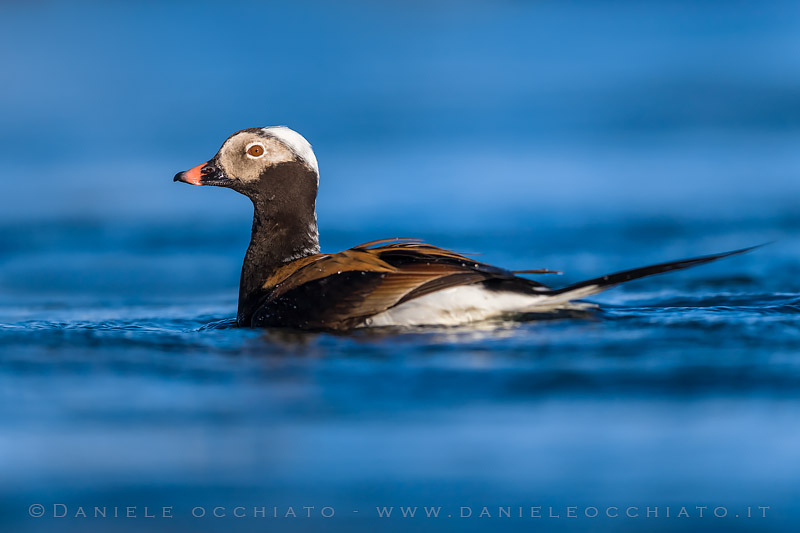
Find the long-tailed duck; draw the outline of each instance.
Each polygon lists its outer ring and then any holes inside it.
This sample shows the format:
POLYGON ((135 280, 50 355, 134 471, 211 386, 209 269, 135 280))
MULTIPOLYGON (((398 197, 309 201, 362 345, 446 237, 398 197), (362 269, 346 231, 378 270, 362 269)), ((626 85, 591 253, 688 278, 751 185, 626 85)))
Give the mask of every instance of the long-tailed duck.
POLYGON ((255 209, 250 244, 245 255, 240 284, 237 323, 243 327, 281 327, 341 331, 370 326, 458 325, 510 314, 554 310, 629 280, 695 266, 749 250, 742 250, 670 262, 619 272, 556 289, 517 275, 550 272, 546 270, 508 271, 414 239, 389 239, 372 241, 335 254, 320 253, 315 205, 319 180, 318 164, 311 146, 303 136, 284 126, 243 129, 230 136, 211 160, 174 176, 174 180, 191 184, 227 187, 251 198, 255 209))

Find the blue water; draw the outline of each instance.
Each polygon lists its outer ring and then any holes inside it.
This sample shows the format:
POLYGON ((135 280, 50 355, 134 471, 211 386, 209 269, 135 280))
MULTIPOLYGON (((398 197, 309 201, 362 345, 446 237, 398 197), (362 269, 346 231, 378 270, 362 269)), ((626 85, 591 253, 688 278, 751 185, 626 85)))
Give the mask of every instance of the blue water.
POLYGON ((0 529, 11 531, 410 531, 563 531, 795 531, 800 523, 800 358, 800 181, 799 14, 794 3, 585 3, 360 3, 107 5, 42 2, 0 6, 0 102, 3 184, 0 200, 0 529), (632 283, 591 298, 601 307, 591 312, 469 327, 331 334, 233 328, 239 272, 249 235, 251 204, 230 191, 173 184, 173 174, 210 158, 228 134, 241 127, 284 123, 304 133, 314 145, 322 172, 318 211, 324 252, 383 237, 417 237, 510 268, 553 268, 565 275, 536 278, 558 286, 630 267, 772 242, 766 247, 707 266, 632 283), (440 518, 420 518, 426 507, 441 507, 440 518), (400 507, 420 507, 416 518, 402 518, 400 507), (167 506, 174 518, 146 518, 167 506), (377 516, 381 507, 395 507, 391 519, 377 516), (106 507, 109 518, 93 518, 95 507, 106 507))

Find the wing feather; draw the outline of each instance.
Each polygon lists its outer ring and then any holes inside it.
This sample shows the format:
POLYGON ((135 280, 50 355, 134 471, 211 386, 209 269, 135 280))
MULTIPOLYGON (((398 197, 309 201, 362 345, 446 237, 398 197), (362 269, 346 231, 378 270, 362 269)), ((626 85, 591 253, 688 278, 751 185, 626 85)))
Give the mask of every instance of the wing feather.
POLYGON ((258 316, 259 325, 278 325, 282 322, 296 323, 300 315, 305 327, 329 329, 349 329, 371 316, 418 297, 452 287, 495 279, 509 280, 534 287, 543 287, 536 282, 515 276, 513 272, 476 261, 454 252, 410 239, 387 239, 365 243, 337 254, 319 254, 300 259, 279 268, 268 278, 263 287, 264 295, 254 316, 258 316))

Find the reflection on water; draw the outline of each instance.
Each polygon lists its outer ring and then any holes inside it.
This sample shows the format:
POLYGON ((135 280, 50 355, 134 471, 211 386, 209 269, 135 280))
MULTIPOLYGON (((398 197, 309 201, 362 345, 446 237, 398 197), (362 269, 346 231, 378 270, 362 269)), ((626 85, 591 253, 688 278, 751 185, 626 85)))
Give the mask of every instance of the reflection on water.
MULTIPOLYGON (((601 307, 489 322, 469 327, 360 330, 348 335, 234 328, 238 275, 243 246, 231 245, 231 234, 245 242, 247 227, 188 229, 176 224, 167 244, 149 237, 164 230, 149 223, 48 224, 0 230, 0 247, 7 251, 0 268, 4 296, 0 306, 0 458, 3 474, 0 514, 12 530, 109 530, 109 522, 43 518, 32 523, 25 510, 32 504, 174 506, 176 519, 148 526, 157 530, 215 531, 220 523, 191 516, 193 507, 333 506, 338 516, 332 526, 320 518, 275 523, 253 516, 224 524, 227 529, 351 530, 485 530, 484 520, 414 521, 373 517, 376 506, 438 505, 458 517, 462 507, 535 506, 728 506, 734 515, 749 506, 771 506, 769 518, 745 523, 731 517, 713 523, 691 518, 688 527, 668 519, 534 522, 522 519, 490 522, 496 529, 673 530, 678 527, 765 531, 791 530, 797 522, 797 392, 800 388, 800 351, 797 225, 785 217, 745 219, 735 226, 640 218, 592 226, 580 212, 564 212, 565 225, 532 214, 528 224, 541 235, 535 248, 515 245, 531 238, 530 229, 423 235, 431 241, 456 249, 482 250, 484 259, 518 269, 543 264, 566 272, 542 280, 556 286, 647 263, 702 254, 773 239, 776 244, 713 264, 624 285, 592 298, 601 307)), ((361 232, 323 232, 324 247, 337 250, 392 230, 371 226, 361 232)), ((142 522, 110 523, 112 528, 138 530, 142 522)))
MULTIPOLYGON (((138 258, 127 289, 103 291, 104 240, 78 243, 88 260, 75 288, 57 279, 50 293, 20 284, 0 309, 0 373, 4 519, 11 527, 107 531, 109 522, 44 518, 33 524, 24 512, 30 504, 174 506, 174 521, 152 522, 155 530, 215 531, 220 523, 191 516, 193 507, 334 507, 338 520, 328 527, 321 517, 273 523, 251 515, 225 527, 303 530, 332 527, 342 530, 485 530, 485 522, 470 518, 412 522, 374 517, 376 506, 442 506, 448 514, 460 516, 461 507, 539 506, 724 506, 742 513, 747 506, 770 505, 770 517, 751 522, 690 520, 703 529, 780 530, 793 523, 798 477, 796 406, 800 380, 796 256, 792 239, 715 265, 624 285, 595 298, 601 307, 543 316, 529 315, 467 327, 360 330, 347 335, 280 330, 251 330, 234 327, 236 273, 241 255, 222 239, 210 238, 197 246, 197 255, 228 266, 219 277, 191 269, 175 276, 186 252, 148 255, 146 240, 129 251, 138 258)), ((573 255, 552 258, 566 276, 547 280, 567 283, 609 270, 640 264, 643 256, 658 255, 641 244, 615 246, 612 258, 602 243, 587 242, 573 255)), ((496 529, 675 529, 676 523, 662 516, 647 522, 579 519, 531 522, 531 518, 491 522, 496 529)), ((50 271, 72 252, 66 244, 61 252, 48 246, 12 252, 2 270, 6 282, 19 275, 17 259, 50 271)), ((548 238, 568 242, 580 238, 580 230, 563 229, 548 238)), ((678 246, 672 236, 652 230, 653 240, 666 247, 678 246)), ((481 242, 487 256, 503 254, 505 243, 481 242)), ((467 248, 475 236, 450 236, 455 245, 467 248)), ((535 263, 535 252, 518 252, 519 263, 535 263)), ((747 233, 718 236, 721 241, 747 241, 747 233)), ((136 522, 111 527, 138 529, 136 522)))

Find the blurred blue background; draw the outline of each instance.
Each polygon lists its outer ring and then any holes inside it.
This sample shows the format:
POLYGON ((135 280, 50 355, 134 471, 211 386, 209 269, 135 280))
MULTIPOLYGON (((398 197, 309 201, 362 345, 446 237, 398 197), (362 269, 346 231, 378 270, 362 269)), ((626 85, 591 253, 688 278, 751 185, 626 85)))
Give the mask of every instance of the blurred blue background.
POLYGON ((177 519, 147 522, 155 530, 315 529, 480 530, 488 523, 472 520, 377 520, 368 510, 385 505, 499 506, 504 505, 683 505, 772 506, 768 520, 685 520, 491 520, 490 527, 503 530, 797 530, 798 363, 800 142, 800 8, 795 2, 156 2, 122 3, 33 1, 0 3, 0 158, 4 186, 0 202, 0 524, 11 530, 140 530, 143 521, 29 518, 29 504, 175 506, 177 519), (318 207, 323 251, 332 251, 382 237, 415 236, 513 268, 547 267, 566 271, 556 285, 648 263, 775 241, 757 252, 699 270, 643 281, 596 297, 606 310, 591 319, 534 322, 480 331, 423 331, 399 336, 291 334, 219 328, 235 314, 238 277, 252 216, 248 200, 229 191, 173 185, 172 175, 211 158, 227 136, 240 128, 280 124, 291 126, 313 143, 322 170, 318 207), (192 506, 335 505, 337 521, 192 520, 192 506))

